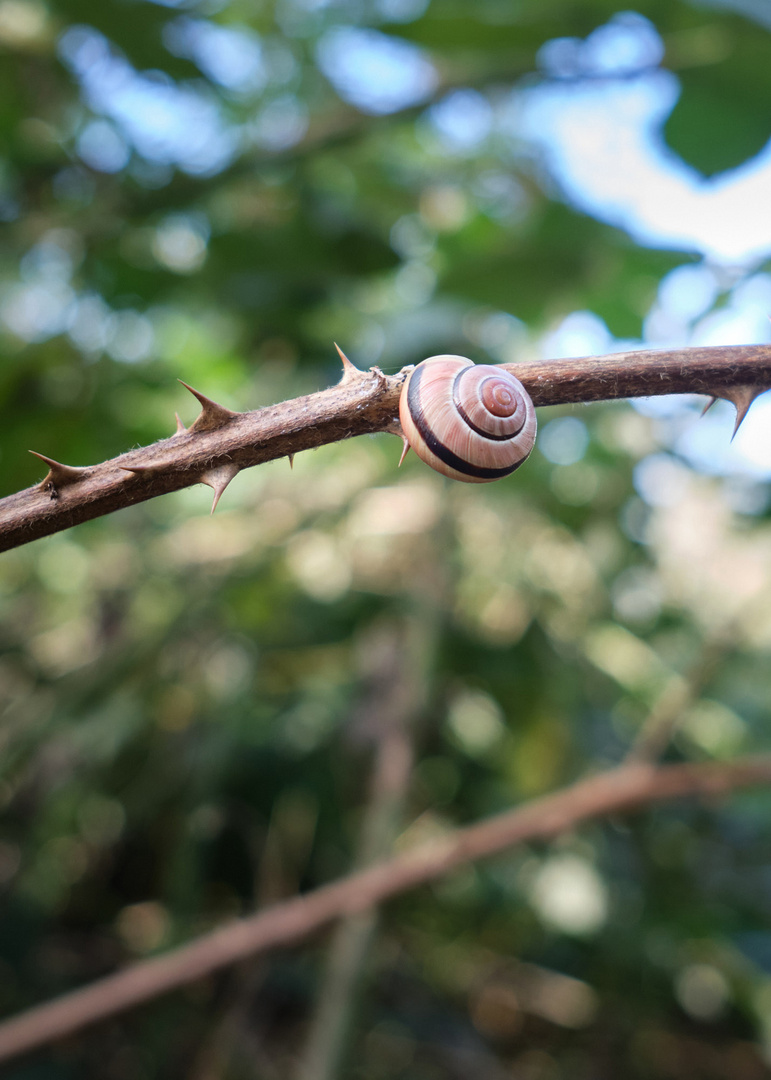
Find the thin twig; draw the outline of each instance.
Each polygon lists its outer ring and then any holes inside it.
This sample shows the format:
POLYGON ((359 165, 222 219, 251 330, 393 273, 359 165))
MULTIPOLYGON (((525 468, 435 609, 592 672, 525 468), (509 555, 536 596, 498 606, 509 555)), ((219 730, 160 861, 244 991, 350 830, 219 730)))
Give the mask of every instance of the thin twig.
POLYGON ((17 1056, 198 979, 241 959, 298 942, 341 916, 364 911, 410 889, 435 880, 471 861, 498 853, 524 841, 550 838, 589 819, 631 810, 645 804, 688 795, 719 797, 738 787, 771 783, 771 756, 743 758, 730 763, 704 763, 657 767, 645 764, 626 764, 474 825, 449 832, 446 837, 418 846, 389 860, 225 926, 167 954, 145 961, 0 1023, 0 1061, 17 1056))
MULTIPOLYGON (((342 381, 333 388, 251 412, 230 413, 203 399, 204 410, 192 427, 145 448, 133 450, 109 461, 75 470, 62 466, 52 467, 42 483, 0 500, 0 552, 142 501, 198 483, 206 483, 215 490, 215 501, 240 469, 361 434, 396 429, 400 393, 408 368, 394 376, 386 376, 376 368, 361 373, 348 363, 342 381)), ((673 393, 700 393, 724 397, 735 387, 751 387, 759 392, 771 386, 771 345, 691 348, 667 351, 631 351, 608 356, 539 361, 503 366, 519 377, 538 406, 673 393)))
MULTIPOLYGON (((425 605, 408 620, 373 628, 363 651, 362 663, 370 668, 367 694, 354 715, 351 737, 361 739, 363 733, 376 744, 369 797, 360 832, 355 869, 366 868, 389 856, 400 827, 412 769, 414 727, 424 708, 438 630, 431 605, 425 605)), ((329 946, 323 976, 316 997, 316 1004, 297 1072, 298 1080, 334 1080, 339 1074, 367 966, 367 962, 378 927, 378 909, 346 915, 338 923, 329 946)))
POLYGON ((726 635, 705 642, 697 659, 685 676, 673 675, 653 705, 637 734, 626 757, 627 762, 652 762, 659 758, 672 739, 689 707, 696 701, 718 665, 734 645, 726 635))
POLYGON ((625 759, 627 763, 653 762, 661 756, 682 724, 690 707, 697 701, 718 667, 730 653, 741 647, 745 626, 750 625, 756 615, 764 616, 771 600, 771 588, 763 588, 757 593, 726 621, 712 631, 711 635, 704 641, 697 656, 683 677, 674 673, 664 687, 638 731, 625 759))

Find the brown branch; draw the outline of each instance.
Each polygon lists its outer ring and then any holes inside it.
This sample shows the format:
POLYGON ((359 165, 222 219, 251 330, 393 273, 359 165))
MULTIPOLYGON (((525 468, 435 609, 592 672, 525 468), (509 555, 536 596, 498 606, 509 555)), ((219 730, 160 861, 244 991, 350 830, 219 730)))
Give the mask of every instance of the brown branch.
MULTIPOLYGON (((75 470, 53 464, 43 483, 0 500, 0 552, 125 507, 198 483, 206 483, 215 490, 215 501, 236 473, 242 469, 356 435, 395 429, 399 396, 408 368, 394 376, 384 376, 377 368, 361 373, 348 363, 342 381, 333 388, 254 411, 232 414, 197 395, 205 408, 193 426, 168 438, 102 463, 75 470)), ((700 393, 735 398, 736 387, 759 392, 771 386, 771 346, 735 346, 618 353, 610 356, 528 362, 504 366, 517 374, 538 406, 673 393, 700 393)))
POLYGON ((63 1037, 250 956, 295 943, 342 916, 362 912, 408 890, 438 879, 468 862, 496 854, 519 843, 552 837, 596 817, 630 811, 645 804, 683 796, 721 797, 737 787, 771 783, 771 755, 723 763, 689 764, 659 767, 643 764, 626 764, 476 824, 450 832, 446 837, 418 846, 384 862, 230 924, 157 958, 152 958, 0 1023, 0 1062, 63 1037))

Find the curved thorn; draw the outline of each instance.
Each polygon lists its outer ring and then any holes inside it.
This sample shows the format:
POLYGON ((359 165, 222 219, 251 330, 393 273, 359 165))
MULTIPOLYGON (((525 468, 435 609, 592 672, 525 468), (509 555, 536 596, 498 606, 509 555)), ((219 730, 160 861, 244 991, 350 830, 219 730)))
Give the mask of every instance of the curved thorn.
POLYGON ((355 366, 347 357, 337 344, 333 343, 342 361, 343 367, 343 374, 338 385, 342 385, 352 381, 361 377, 364 373, 355 367, 355 366))
POLYGON ((410 448, 409 442, 404 433, 400 420, 397 418, 392 418, 386 426, 382 430, 388 433, 395 435, 402 440, 403 444, 402 452, 397 467, 400 468, 410 448))
POLYGON ((76 482, 84 477, 91 470, 86 467, 74 467, 68 466, 36 451, 28 451, 48 465, 49 469, 48 473, 38 486, 42 489, 46 489, 51 484, 57 487, 62 487, 76 482))
POLYGON ((731 439, 735 437, 751 406, 756 398, 771 388, 767 386, 748 384, 742 384, 723 388, 713 395, 704 412, 711 406, 718 397, 731 402, 734 406, 736 411, 736 417, 734 430, 731 439))
POLYGON ((767 389, 767 387, 750 385, 741 385, 730 388, 726 391, 726 395, 736 408, 736 418, 732 442, 755 399, 767 389))
POLYGON ((749 409, 750 402, 745 409, 740 409, 739 405, 736 408, 736 416, 734 429, 731 436, 731 442, 733 441, 749 409))
POLYGON ((194 395, 201 405, 202 411, 187 431, 193 432, 210 431, 222 427, 241 414, 226 408, 207 397, 180 379, 179 382, 194 395))
POLYGON ((240 470, 240 466, 233 464, 226 464, 207 471, 200 476, 199 481, 211 487, 214 491, 214 496, 210 514, 213 514, 222 495, 233 478, 237 475, 240 470))

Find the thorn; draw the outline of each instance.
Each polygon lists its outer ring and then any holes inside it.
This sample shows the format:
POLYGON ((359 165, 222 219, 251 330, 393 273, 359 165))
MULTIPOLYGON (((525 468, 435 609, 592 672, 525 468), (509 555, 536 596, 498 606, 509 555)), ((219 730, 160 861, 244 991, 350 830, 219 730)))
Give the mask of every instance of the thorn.
POLYGON ((343 385, 361 377, 364 373, 355 367, 336 343, 333 343, 342 361, 343 367, 343 375, 338 385, 343 385))
POLYGON ((131 473, 137 476, 141 476, 146 475, 164 466, 156 465, 137 465, 135 466, 118 466, 121 470, 131 473))
POLYGON ((737 433, 753 402, 756 398, 771 388, 767 386, 760 386, 749 384, 744 384, 720 389, 718 393, 714 394, 702 413, 702 416, 718 397, 730 401, 736 409, 736 418, 732 441, 737 433))
POLYGON ((707 412, 715 403, 718 399, 714 396, 712 396, 705 406, 701 414, 702 418, 707 412))
POLYGON ((188 430, 194 432, 211 431, 221 427, 240 415, 215 402, 193 388, 182 380, 177 380, 193 394, 202 406, 202 411, 188 430))
POLYGON ((397 468, 401 466, 410 448, 409 442, 403 431, 401 424, 398 418, 392 418, 386 426, 382 430, 388 433, 395 435, 402 440, 403 444, 402 451, 397 468))
POLYGON ((176 428, 175 435, 184 434, 187 430, 185 425, 182 421, 178 413, 175 412, 176 424, 176 428))
POLYGON ((202 474, 198 481, 211 487, 214 491, 214 496, 211 510, 211 514, 213 514, 222 495, 233 478, 237 475, 240 470, 240 466, 230 463, 210 470, 202 474))
POLYGON ((293 469, 293 463, 295 455, 294 453, 287 454, 289 462, 290 466, 290 469, 293 469))
POLYGON ((726 396, 731 400, 736 409, 736 420, 732 440, 738 431, 754 400, 769 388, 764 386, 741 385, 729 388, 726 392, 726 396))
POLYGON ((34 451, 29 451, 49 466, 49 472, 39 486, 42 490, 49 489, 51 484, 55 487, 62 487, 76 482, 84 477, 90 470, 85 467, 73 467, 60 463, 49 457, 34 451))

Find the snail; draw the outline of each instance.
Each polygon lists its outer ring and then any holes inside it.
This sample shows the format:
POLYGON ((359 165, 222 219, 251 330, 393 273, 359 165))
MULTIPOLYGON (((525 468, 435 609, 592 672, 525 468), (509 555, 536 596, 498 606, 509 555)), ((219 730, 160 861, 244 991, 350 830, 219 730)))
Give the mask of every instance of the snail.
POLYGON ((525 461, 533 447, 536 434, 535 410, 530 396, 517 378, 499 366, 477 365, 462 356, 440 355, 429 358, 416 366, 403 387, 400 399, 400 420, 406 442, 427 465, 454 479, 474 483, 484 483, 509 475, 525 461))

